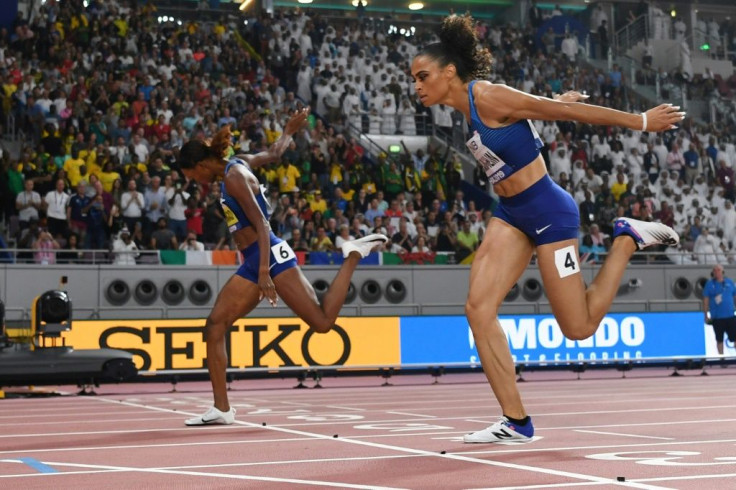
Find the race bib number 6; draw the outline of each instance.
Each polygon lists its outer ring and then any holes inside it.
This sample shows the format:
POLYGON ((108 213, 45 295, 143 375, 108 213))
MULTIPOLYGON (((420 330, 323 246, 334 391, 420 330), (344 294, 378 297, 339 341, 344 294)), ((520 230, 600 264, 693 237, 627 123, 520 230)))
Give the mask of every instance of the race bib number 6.
POLYGON ((271 247, 271 251, 277 263, 280 264, 284 263, 296 257, 294 252, 289 245, 285 242, 281 242, 276 244, 271 247))

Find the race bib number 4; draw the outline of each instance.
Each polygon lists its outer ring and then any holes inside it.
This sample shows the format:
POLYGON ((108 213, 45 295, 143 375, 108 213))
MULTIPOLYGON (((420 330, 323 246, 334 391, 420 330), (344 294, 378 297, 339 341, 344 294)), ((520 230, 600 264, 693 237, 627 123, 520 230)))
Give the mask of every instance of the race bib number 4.
POLYGON ((291 248, 286 242, 281 242, 274 245, 271 248, 272 255, 274 256, 276 263, 281 264, 296 258, 294 251, 291 248))
POLYGON ((555 251, 555 263, 560 279, 580 272, 580 268, 575 247, 571 245, 555 251))

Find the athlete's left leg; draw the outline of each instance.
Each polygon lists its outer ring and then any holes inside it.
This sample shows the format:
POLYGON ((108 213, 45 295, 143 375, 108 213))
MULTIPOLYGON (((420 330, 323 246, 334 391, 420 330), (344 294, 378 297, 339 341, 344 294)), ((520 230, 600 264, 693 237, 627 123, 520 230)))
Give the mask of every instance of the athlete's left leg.
POLYGON ((608 310, 617 292, 626 267, 637 246, 632 238, 623 234, 614 240, 604 264, 593 281, 586 290, 580 268, 577 238, 537 246, 538 262, 546 293, 553 312, 564 335, 572 340, 580 340, 591 336, 608 310))

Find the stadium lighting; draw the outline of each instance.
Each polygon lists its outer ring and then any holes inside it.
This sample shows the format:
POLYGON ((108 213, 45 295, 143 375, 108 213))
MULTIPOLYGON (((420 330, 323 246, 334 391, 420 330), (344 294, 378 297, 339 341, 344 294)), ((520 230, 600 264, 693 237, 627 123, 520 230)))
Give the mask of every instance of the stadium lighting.
POLYGON ((710 45, 707 43, 704 44, 700 46, 700 50, 706 51, 710 50, 710 45))
MULTIPOLYGON (((351 3, 353 7, 358 7, 359 1, 361 0, 352 0, 351 3)), ((367 6, 368 5, 368 1, 366 0, 362 0, 363 6, 367 6)))
POLYGON ((671 12, 671 17, 675 18, 677 14, 675 9, 672 9, 671 12))
POLYGON ((308 4, 312 3, 313 0, 298 0, 298 3, 303 4, 308 4))
POLYGON ((424 8, 424 4, 421 2, 413 2, 408 5, 409 10, 420 10, 424 8))

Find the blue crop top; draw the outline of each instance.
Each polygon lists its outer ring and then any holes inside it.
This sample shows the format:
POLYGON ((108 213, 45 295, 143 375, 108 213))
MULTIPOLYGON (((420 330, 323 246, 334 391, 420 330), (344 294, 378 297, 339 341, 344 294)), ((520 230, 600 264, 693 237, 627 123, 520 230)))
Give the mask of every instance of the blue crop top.
POLYGON ((473 92, 473 87, 476 81, 471 81, 468 89, 471 120, 469 125, 472 135, 471 139, 467 141, 466 145, 484 170, 491 183, 494 184, 506 178, 532 162, 539 154, 543 144, 536 130, 530 121, 525 119, 500 128, 490 128, 483 123, 476 111, 473 92))
MULTIPOLYGON (((224 181, 221 184, 221 198, 220 202, 223 210, 228 228, 231 233, 252 225, 246 214, 238 202, 226 192, 226 187, 224 181)), ((265 218, 268 219, 270 215, 270 208, 265 196, 265 188, 261 185, 261 192, 255 196, 258 204, 265 218)), ((250 171, 249 165, 243 160, 236 157, 231 157, 226 165, 224 174, 226 175, 232 165, 244 165, 250 171)))

